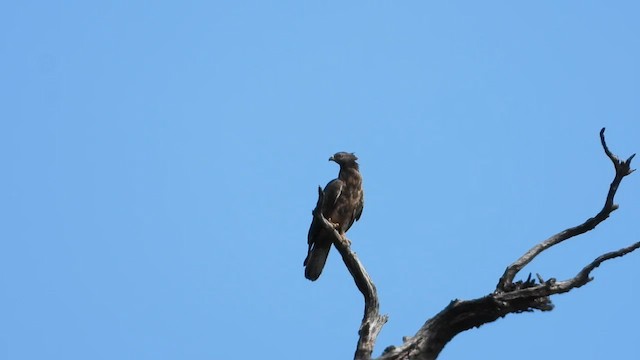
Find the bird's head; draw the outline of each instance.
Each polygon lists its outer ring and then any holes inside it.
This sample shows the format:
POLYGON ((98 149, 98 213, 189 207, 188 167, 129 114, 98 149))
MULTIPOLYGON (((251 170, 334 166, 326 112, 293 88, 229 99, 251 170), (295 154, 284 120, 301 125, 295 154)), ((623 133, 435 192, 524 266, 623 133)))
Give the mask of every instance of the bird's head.
POLYGON ((358 165, 356 161, 357 160, 358 160, 357 156, 353 153, 343 152, 338 152, 329 158, 329 161, 333 161, 340 165, 341 167, 344 166, 353 166, 357 167, 358 165))

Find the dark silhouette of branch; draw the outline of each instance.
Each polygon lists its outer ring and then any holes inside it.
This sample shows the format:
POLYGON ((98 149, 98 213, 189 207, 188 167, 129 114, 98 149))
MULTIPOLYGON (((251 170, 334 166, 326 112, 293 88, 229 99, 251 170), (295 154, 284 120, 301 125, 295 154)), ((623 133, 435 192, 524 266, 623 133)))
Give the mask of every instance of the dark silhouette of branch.
POLYGON ((454 300, 443 310, 425 323, 414 337, 406 339, 404 344, 398 347, 388 347, 380 359, 419 359, 423 360, 436 359, 446 344, 456 335, 464 331, 496 320, 508 314, 535 311, 549 311, 554 308, 549 296, 556 294, 564 293, 587 284, 592 279, 589 273, 605 261, 628 254, 640 247, 640 242, 624 248, 601 255, 583 268, 575 277, 562 281, 551 278, 545 281, 539 274, 536 280, 531 278, 531 273, 525 281, 514 281, 515 276, 530 262, 545 250, 566 240, 591 230, 607 218, 618 207, 613 201, 619 185, 624 177, 635 171, 629 168, 635 153, 623 162, 610 151, 605 141, 603 128, 600 132, 601 143, 605 153, 615 166, 615 176, 611 184, 604 206, 598 214, 579 225, 565 230, 536 245, 508 267, 500 279, 494 292, 481 298, 466 301, 454 300))
POLYGON ((617 191, 619 185, 624 177, 632 173, 634 170, 630 169, 631 160, 634 158, 635 154, 631 155, 626 161, 622 161, 609 150, 604 137, 605 128, 602 128, 600 132, 601 143, 605 153, 613 163, 616 172, 607 195, 605 203, 601 211, 595 216, 586 220, 585 222, 579 225, 565 230, 554 235, 541 243, 537 244, 507 268, 504 274, 499 281, 497 286, 497 290, 502 291, 508 290, 512 286, 512 282, 517 273, 537 256, 545 250, 566 240, 591 230, 608 218, 610 214, 618 208, 618 204, 614 204, 614 197, 617 191))
MULTIPOLYGON (((508 267, 500 278, 495 290, 486 296, 471 300, 453 300, 441 311, 424 324, 413 337, 405 337, 403 344, 397 347, 391 346, 385 349, 379 360, 407 360, 411 359, 428 360, 436 359, 446 344, 458 334, 469 329, 492 322, 509 314, 536 311, 549 311, 554 308, 549 296, 567 292, 584 285, 592 280, 591 272, 605 261, 626 255, 640 247, 640 242, 621 249, 603 254, 586 265, 572 278, 562 281, 552 278, 545 280, 538 274, 534 280, 530 273, 526 280, 513 281, 517 274, 537 256, 551 247, 571 238, 589 231, 608 218, 618 207, 614 202, 614 197, 623 178, 632 173, 631 162, 635 153, 623 162, 609 150, 605 140, 603 128, 600 132, 601 143, 605 153, 614 165, 615 175, 610 187, 603 207, 596 215, 577 226, 566 229, 537 244, 508 267)), ((313 215, 323 223, 326 228, 334 232, 334 244, 340 253, 365 301, 364 317, 359 332, 359 339, 355 356, 356 360, 366 360, 370 359, 377 336, 388 317, 378 314, 379 304, 375 287, 356 255, 350 249, 350 242, 344 235, 339 233, 329 221, 321 215, 323 192, 319 187, 319 199, 313 215)))
POLYGON ((321 187, 317 188, 319 193, 317 205, 313 211, 313 216, 321 222, 327 230, 328 229, 334 233, 334 245, 341 255, 346 266, 352 276, 357 287, 363 295, 365 304, 364 309, 364 314, 358 334, 359 338, 355 354, 354 359, 359 360, 366 360, 371 359, 372 352, 378 335, 384 325, 388 321, 388 316, 379 314, 379 303, 376 288, 368 274, 356 255, 350 248, 350 242, 345 235, 338 232, 335 228, 322 214, 321 210, 324 197, 324 193, 321 187))

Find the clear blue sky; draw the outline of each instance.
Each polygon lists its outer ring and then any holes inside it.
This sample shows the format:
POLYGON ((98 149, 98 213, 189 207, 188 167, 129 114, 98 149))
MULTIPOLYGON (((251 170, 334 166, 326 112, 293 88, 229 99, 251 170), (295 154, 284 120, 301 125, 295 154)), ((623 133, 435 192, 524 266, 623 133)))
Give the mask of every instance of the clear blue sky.
MULTIPOLYGON (((363 301, 334 249, 320 281, 312 283, 302 277, 307 233, 317 188, 337 176, 337 166, 326 159, 336 151, 354 151, 360 156, 366 196, 363 218, 349 232, 354 248, 378 287, 382 311, 391 317, 380 336, 375 356, 389 345, 397 345, 454 298, 471 299, 491 292, 505 267, 535 243, 596 213, 601 207, 614 170, 599 146, 598 131, 605 125, 611 150, 625 157, 640 150, 640 5, 636 2, 537 2, 517 5, 507 2, 277 2, 5 2, 0 13, 0 187, 0 359, 350 359, 354 352, 363 301)), ((549 359, 637 359, 640 252, 597 268, 591 285, 554 298, 554 312, 514 315, 455 337, 442 354, 442 359, 539 359, 541 351, 549 359)), ((640 240, 640 173, 625 180, 617 198, 621 208, 597 230, 550 251, 524 270, 559 279, 570 277, 596 256, 640 240)))

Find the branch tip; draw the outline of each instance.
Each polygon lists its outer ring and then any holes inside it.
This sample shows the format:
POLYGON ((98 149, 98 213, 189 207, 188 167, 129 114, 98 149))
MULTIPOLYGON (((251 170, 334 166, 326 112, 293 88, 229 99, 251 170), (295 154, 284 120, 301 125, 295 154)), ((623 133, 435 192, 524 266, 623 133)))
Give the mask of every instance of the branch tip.
POLYGON ((609 149, 606 143, 605 136, 604 137, 605 128, 602 128, 600 132, 600 136, 601 144, 606 155, 615 163, 618 161, 619 161, 616 157, 609 149))

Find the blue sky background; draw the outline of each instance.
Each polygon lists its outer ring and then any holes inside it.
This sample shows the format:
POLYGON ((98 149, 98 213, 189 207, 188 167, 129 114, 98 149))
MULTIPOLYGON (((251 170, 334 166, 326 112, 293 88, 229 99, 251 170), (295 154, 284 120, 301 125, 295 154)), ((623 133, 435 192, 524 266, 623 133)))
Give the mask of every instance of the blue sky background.
MULTIPOLYGON (((391 317, 380 336, 375 356, 388 345, 397 345, 453 299, 471 299, 491 292, 505 267, 538 241, 594 215, 601 207, 614 171, 599 145, 598 131, 605 125, 610 146, 621 158, 640 151, 640 5, 636 2, 537 2, 517 5, 509 2, 188 2, 19 2, 4 3, 0 14, 0 160, 2 164, 0 211, 0 359, 349 359, 353 354, 362 313, 362 298, 334 249, 320 281, 312 283, 303 278, 306 236, 317 188, 336 176, 338 168, 326 159, 336 151, 355 151, 360 158, 366 194, 364 215, 348 234, 378 288, 382 311, 391 317)), ((604 264, 588 286, 554 298, 554 312, 515 315, 459 335, 443 350, 442 359, 540 359, 633 359, 637 358, 640 253, 604 264)), ((524 270, 559 279, 569 278, 597 255, 639 241, 640 181, 636 173, 625 180, 618 194, 619 210, 595 231, 552 249, 524 270)))

